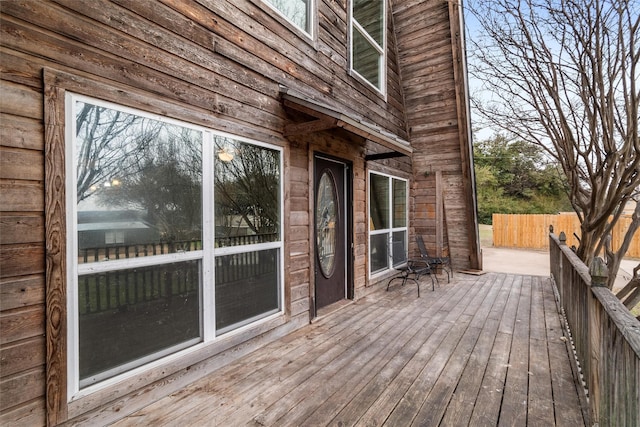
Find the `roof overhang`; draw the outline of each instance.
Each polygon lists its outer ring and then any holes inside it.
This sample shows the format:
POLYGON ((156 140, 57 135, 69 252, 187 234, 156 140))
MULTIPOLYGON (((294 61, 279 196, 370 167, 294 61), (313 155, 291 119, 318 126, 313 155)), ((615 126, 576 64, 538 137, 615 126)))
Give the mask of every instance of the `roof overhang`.
POLYGON ((298 135, 336 128, 341 128, 349 132, 381 145, 392 151, 383 153, 379 153, 366 156, 364 160, 373 160, 411 155, 412 149, 409 142, 388 131, 354 116, 349 116, 329 106, 312 99, 296 93, 285 87, 281 87, 280 91, 284 106, 313 117, 311 121, 300 123, 290 123, 284 126, 284 136, 298 135))

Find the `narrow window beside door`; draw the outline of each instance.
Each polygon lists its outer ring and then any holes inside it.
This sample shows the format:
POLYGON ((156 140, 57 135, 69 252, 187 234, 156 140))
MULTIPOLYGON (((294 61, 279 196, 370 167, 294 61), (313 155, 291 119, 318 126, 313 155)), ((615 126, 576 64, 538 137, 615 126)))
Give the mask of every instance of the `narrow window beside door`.
POLYGON ((406 254, 408 242, 407 237, 407 181, 402 179, 377 173, 371 172, 369 176, 369 257, 370 273, 379 273, 387 270, 406 261, 406 254), (393 253, 393 242, 401 242, 404 251, 400 253, 393 253))

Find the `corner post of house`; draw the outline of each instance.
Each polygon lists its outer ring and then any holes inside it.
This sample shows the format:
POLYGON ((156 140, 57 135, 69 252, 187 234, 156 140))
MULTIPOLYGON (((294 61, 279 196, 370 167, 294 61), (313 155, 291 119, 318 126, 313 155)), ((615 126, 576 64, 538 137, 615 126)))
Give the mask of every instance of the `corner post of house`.
POLYGON ((591 264, 589 268, 589 272, 591 279, 590 287, 587 298, 588 334, 589 338, 588 343, 589 349, 588 356, 589 360, 585 361, 588 365, 589 378, 588 379, 591 425, 599 425, 601 415, 602 399, 607 397, 602 395, 600 388, 602 375, 601 369, 604 369, 601 359, 607 350, 602 347, 602 310, 598 299, 594 291, 598 288, 606 287, 609 272, 605 263, 601 257, 596 257, 591 264))

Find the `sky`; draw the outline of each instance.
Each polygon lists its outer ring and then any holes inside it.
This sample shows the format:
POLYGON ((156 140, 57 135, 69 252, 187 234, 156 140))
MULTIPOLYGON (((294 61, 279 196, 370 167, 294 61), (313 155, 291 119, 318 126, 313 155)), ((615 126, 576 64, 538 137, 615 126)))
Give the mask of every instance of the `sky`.
MULTIPOLYGON (((464 13, 465 29, 465 33, 467 53, 467 60, 469 64, 473 61, 473 56, 469 50, 469 41, 477 35, 481 31, 481 27, 473 15, 466 10, 465 7, 464 13)), ((471 117, 474 143, 491 138, 496 132, 495 130, 488 127, 481 128, 479 118, 474 110, 473 106, 471 106, 471 117)), ((470 74, 468 74, 469 92, 469 96, 476 95, 478 94, 481 88, 482 84, 470 74)), ((465 4, 463 1, 463 7, 465 4)))

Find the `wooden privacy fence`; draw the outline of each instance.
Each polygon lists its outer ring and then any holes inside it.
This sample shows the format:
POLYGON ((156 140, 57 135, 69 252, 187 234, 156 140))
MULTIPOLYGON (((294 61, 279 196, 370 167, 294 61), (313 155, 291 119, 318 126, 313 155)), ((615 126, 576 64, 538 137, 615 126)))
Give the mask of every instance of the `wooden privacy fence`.
MULTIPOLYGON (((581 235, 579 219, 574 212, 553 215, 541 214, 493 214, 493 246, 498 247, 507 247, 547 250, 548 246, 548 227, 553 226, 555 230, 562 230, 566 233, 568 246, 578 246, 578 241, 573 234, 581 235)), ((612 235, 612 245, 614 250, 618 249, 632 220, 630 215, 622 215, 614 229, 612 235)), ((636 233, 627 253, 628 257, 640 258, 640 233, 636 233)))
POLYGON ((601 259, 597 258, 589 269, 566 244, 566 239, 563 232, 559 237, 550 232, 549 238, 551 274, 559 295, 559 300, 573 344, 576 358, 579 363, 583 383, 587 390, 583 390, 588 399, 590 418, 588 425, 611 426, 640 426, 640 343, 640 323, 605 285, 607 278, 606 267, 601 259))

